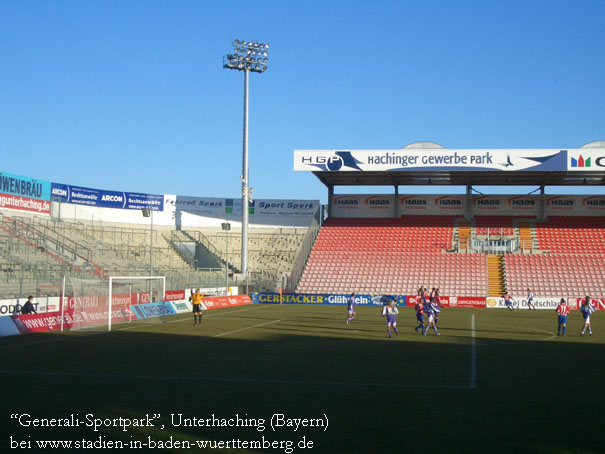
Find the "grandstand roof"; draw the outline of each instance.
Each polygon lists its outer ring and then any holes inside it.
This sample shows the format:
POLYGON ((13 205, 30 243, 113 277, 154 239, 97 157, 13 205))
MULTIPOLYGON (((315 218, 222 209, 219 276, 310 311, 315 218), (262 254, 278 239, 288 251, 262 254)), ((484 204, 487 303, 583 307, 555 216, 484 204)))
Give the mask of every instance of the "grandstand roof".
POLYGON ((313 173, 325 186, 372 186, 437 185, 487 186, 491 185, 502 186, 506 185, 519 186, 560 186, 605 185, 605 175, 603 171, 570 172, 552 172, 552 171, 513 173, 503 175, 501 172, 477 172, 443 171, 408 172, 404 171, 392 172, 342 172, 318 171, 313 173))
POLYGON ((295 170, 310 170, 325 186, 391 186, 414 185, 452 185, 475 186, 503 185, 524 186, 586 186, 605 185, 605 141, 595 141, 576 149, 512 150, 450 150, 432 142, 417 142, 397 150, 337 150, 295 151, 295 170), (435 163, 434 160, 422 165, 409 165, 406 159, 412 157, 415 164, 425 163, 424 156, 451 156, 455 155, 462 156, 490 155, 489 165, 480 164, 460 165, 435 163))

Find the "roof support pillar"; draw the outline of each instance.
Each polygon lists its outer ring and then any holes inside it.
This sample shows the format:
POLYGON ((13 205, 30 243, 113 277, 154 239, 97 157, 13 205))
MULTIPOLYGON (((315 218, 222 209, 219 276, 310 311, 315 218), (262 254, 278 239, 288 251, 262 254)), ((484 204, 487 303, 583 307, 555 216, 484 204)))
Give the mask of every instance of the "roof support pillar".
POLYGON ((546 220, 546 216, 545 212, 546 208, 546 202, 545 189, 544 185, 541 185, 540 188, 539 205, 538 210, 539 210, 538 214, 538 218, 541 222, 542 221, 546 220))
POLYGON ((394 198, 393 217, 395 218, 399 218, 399 198, 398 185, 395 185, 394 188, 395 189, 394 194, 394 198))
POLYGON ((466 209, 465 218, 467 221, 471 221, 473 213, 472 212, 472 185, 468 184, 470 185, 467 185, 466 196, 466 209))
POLYGON ((332 185, 328 185, 328 218, 332 217, 332 212, 334 193, 334 186, 332 185))

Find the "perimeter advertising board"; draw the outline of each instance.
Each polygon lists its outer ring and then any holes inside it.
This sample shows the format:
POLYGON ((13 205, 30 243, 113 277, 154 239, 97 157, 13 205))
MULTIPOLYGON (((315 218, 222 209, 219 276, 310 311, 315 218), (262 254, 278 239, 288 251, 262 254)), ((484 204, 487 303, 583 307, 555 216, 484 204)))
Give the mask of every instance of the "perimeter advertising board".
MULTIPOLYGON (((416 304, 420 299, 420 297, 416 295, 407 295, 405 298, 406 306, 410 307, 414 307, 416 304)), ((440 296, 441 306, 444 307, 449 307, 452 305, 452 301, 456 301, 455 297, 445 296, 440 296)), ((458 306, 461 307, 468 307, 466 306, 458 306)))
MULTIPOLYGON (((250 294, 251 301, 256 304, 262 303, 273 304, 293 304, 316 305, 346 305, 351 294, 309 294, 287 293, 282 294, 266 292, 254 292, 250 294)), ((383 304, 385 296, 396 301, 398 305, 405 305, 405 296, 395 295, 379 295, 359 294, 354 297, 355 305, 360 305, 379 306, 383 304)))
MULTIPOLYGON (((591 302, 593 305, 596 311, 600 311, 605 310, 605 298, 590 298, 591 302)), ((572 298, 568 299, 568 303, 572 309, 577 309, 579 310, 585 298, 572 298)))
POLYGON ((245 295, 238 295, 236 296, 224 296, 220 297, 204 298, 202 301, 203 309, 206 310, 238 306, 252 304, 251 296, 245 295))
MULTIPOLYGON (((551 310, 555 310, 560 301, 561 297, 534 297, 534 304, 536 309, 551 310)), ((504 298, 498 297, 487 297, 486 302, 486 307, 489 309, 508 309, 504 302, 504 298)), ((518 309, 529 309, 527 297, 525 296, 513 296, 513 299, 518 302, 518 309)), ((570 298, 564 297, 567 301, 570 298)))

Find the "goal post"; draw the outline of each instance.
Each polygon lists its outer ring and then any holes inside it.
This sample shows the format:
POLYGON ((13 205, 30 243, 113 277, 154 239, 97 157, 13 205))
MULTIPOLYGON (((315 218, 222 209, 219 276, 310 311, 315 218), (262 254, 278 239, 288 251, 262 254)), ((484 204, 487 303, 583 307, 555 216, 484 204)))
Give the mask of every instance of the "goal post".
MULTIPOLYGON (((122 277, 118 276, 116 277, 109 277, 108 289, 109 293, 108 300, 108 313, 112 314, 114 295, 114 284, 129 286, 128 311, 129 321, 132 321, 132 313, 133 287, 136 292, 137 304, 145 304, 161 302, 165 302, 165 276, 122 277), (158 282, 161 287, 158 289, 153 282, 158 282), (145 291, 148 291, 146 299, 145 297, 145 291)), ((111 331, 112 317, 108 317, 108 331, 111 331)))
POLYGON ((62 314, 61 331, 66 328, 73 329, 111 330, 114 323, 131 322, 140 318, 135 315, 133 308, 138 310, 142 307, 147 307, 147 311, 138 311, 150 322, 157 320, 165 321, 164 316, 166 312, 160 303, 165 303, 165 295, 166 289, 164 276, 112 276, 105 279, 82 279, 66 277, 63 284, 61 310, 62 314))

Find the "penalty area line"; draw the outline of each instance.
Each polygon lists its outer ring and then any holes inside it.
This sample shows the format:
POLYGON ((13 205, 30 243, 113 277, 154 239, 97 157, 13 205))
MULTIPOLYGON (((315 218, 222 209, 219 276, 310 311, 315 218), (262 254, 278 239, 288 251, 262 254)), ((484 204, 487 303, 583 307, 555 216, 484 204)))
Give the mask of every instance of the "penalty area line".
POLYGON ((216 338, 222 337, 231 334, 233 334, 251 329, 256 328, 283 321, 283 318, 278 320, 272 320, 267 322, 261 323, 251 326, 246 327, 239 329, 218 334, 213 336, 192 341, 184 342, 183 345, 188 345, 196 343, 202 342, 216 338))

